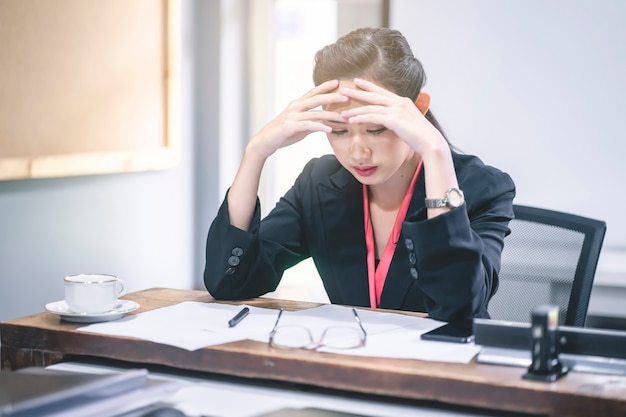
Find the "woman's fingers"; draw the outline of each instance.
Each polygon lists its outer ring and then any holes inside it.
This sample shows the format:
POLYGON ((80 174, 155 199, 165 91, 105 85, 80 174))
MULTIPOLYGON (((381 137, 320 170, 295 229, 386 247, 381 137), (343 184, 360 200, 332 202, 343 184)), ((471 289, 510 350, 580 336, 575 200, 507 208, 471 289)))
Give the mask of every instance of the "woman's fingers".
POLYGON ((389 115, 391 114, 388 107, 380 106, 362 106, 359 107, 343 111, 340 115, 342 121, 344 121, 355 124, 376 124, 387 125, 389 122, 389 115))
POLYGON ((322 93, 329 92, 335 89, 339 86, 339 80, 329 80, 313 88, 303 95, 303 98, 311 97, 322 93))
POLYGON ((337 103, 346 103, 349 99, 348 97, 342 94, 338 93, 328 93, 326 94, 320 94, 306 99, 300 102, 301 107, 301 111, 307 111, 312 110, 318 107, 322 107, 337 103))
POLYGON ((290 106, 295 110, 302 111, 307 111, 317 107, 337 103, 346 102, 349 98, 336 91, 339 85, 339 80, 329 80, 315 87, 298 99, 292 102, 290 106))
POLYGON ((290 131, 289 136, 302 132, 306 132, 308 134, 319 131, 328 133, 332 131, 332 128, 326 123, 329 121, 342 121, 341 117, 339 113, 327 111, 310 111, 305 114, 301 113, 296 117, 292 118, 289 123, 285 123, 288 125, 287 130, 290 131))
POLYGON ((341 89, 342 93, 344 89, 351 93, 350 95, 355 98, 362 97, 360 98, 389 99, 395 99, 399 97, 398 95, 383 87, 377 85, 369 81, 362 79, 356 78, 353 80, 356 88, 347 88, 341 89))
POLYGON ((329 121, 340 122, 344 121, 340 113, 332 111, 322 110, 312 110, 307 112, 299 113, 296 118, 299 120, 307 120, 323 122, 329 121))
POLYGON ((380 120, 377 116, 388 116, 392 115, 399 116, 402 114, 415 114, 416 107, 410 98, 400 96, 386 89, 366 80, 360 79, 353 80, 357 88, 344 88, 340 89, 341 94, 365 104, 364 105, 353 107, 342 112, 342 116, 354 123, 375 122, 364 119, 369 114, 380 120), (364 116, 356 119, 357 116, 364 116))
POLYGON ((255 142, 265 155, 270 155, 278 149, 292 144, 301 140, 311 133, 319 131, 329 133, 332 129, 328 126, 327 121, 343 121, 339 113, 323 109, 328 105, 346 101, 350 99, 336 91, 339 84, 338 80, 331 80, 317 86, 299 98, 293 101, 274 119, 262 128, 254 138, 255 142))

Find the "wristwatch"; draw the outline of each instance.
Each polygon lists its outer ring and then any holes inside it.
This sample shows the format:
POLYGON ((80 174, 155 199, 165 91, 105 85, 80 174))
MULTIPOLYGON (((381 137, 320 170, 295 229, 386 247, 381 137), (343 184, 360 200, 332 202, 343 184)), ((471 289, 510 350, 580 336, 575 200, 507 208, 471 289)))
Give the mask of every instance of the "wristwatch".
POLYGON ((425 199, 425 204, 426 208, 439 208, 443 207, 454 208, 461 206, 465 201, 464 197, 464 193, 460 190, 455 188, 448 189, 444 198, 440 199, 425 199))

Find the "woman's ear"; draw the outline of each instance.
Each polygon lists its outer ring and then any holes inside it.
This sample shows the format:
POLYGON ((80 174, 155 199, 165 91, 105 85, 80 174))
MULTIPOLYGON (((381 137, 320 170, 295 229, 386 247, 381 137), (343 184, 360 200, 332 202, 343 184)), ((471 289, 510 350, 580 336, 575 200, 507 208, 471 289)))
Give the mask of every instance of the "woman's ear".
POLYGON ((430 102, 430 97, 428 93, 424 92, 420 92, 417 99, 415 103, 418 109, 424 114, 428 111, 430 102))

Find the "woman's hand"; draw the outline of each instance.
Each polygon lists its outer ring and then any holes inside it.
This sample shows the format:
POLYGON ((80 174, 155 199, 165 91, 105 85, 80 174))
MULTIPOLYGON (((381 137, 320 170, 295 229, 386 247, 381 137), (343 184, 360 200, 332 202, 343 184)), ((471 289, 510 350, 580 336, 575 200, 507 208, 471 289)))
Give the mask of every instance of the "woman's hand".
MULTIPOLYGON (((399 96, 369 81, 361 79, 354 79, 356 88, 341 88, 339 93, 368 104, 343 111, 340 116, 349 123, 365 123, 381 125, 394 132, 400 138, 407 143, 420 155, 424 155, 433 149, 440 149, 445 140, 443 136, 425 117, 417 105, 408 98, 399 96)), ((428 102, 423 110, 425 114, 427 110, 428 102)))
POLYGON ((332 130, 324 121, 331 120, 341 120, 340 115, 335 112, 313 109, 323 106, 347 101, 348 97, 333 91, 337 89, 339 84, 338 80, 332 80, 323 83, 314 88, 298 99, 293 101, 276 117, 251 138, 247 148, 256 150, 263 158, 267 158, 279 149, 295 143, 301 140, 311 133, 321 131, 328 133, 332 130))
MULTIPOLYGON (((449 188, 458 188, 458 183, 449 145, 442 134, 424 116, 428 108, 428 100, 420 103, 420 98, 415 104, 408 98, 399 96, 366 80, 354 79, 356 88, 341 88, 339 93, 367 104, 341 112, 341 117, 349 123, 367 123, 384 126, 395 133, 399 138, 407 143, 423 160, 425 189, 427 198, 442 198, 449 188)), ((446 207, 428 209, 428 218, 432 218, 451 210, 446 207)))
POLYGON ((340 83, 336 80, 331 80, 317 86, 301 97, 292 102, 276 117, 251 138, 247 146, 237 173, 228 194, 228 210, 231 225, 248 231, 254 213, 261 174, 267 158, 279 149, 288 146, 301 140, 311 133, 319 131, 328 132, 333 130, 323 122, 330 120, 341 120, 340 115, 336 112, 322 110, 329 104, 348 101, 347 97, 335 91, 340 83), (313 110, 323 105, 323 109, 313 110))

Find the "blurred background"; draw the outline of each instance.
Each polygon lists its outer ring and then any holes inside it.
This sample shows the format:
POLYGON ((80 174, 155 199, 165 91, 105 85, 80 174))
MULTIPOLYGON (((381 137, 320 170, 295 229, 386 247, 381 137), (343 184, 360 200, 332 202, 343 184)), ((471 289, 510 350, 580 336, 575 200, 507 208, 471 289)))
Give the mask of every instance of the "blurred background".
MULTIPOLYGON (((360 26, 390 26, 404 33, 429 76, 425 89, 432 95, 431 107, 454 145, 511 174, 519 188, 516 202, 606 220, 608 227, 588 314, 607 321, 626 319, 626 220, 623 215, 622 183, 626 177, 623 165, 626 98, 626 3, 619 0, 454 0, 443 2, 428 0, 175 0, 162 2, 166 11, 179 10, 180 23, 173 33, 178 42, 176 68, 177 85, 175 134, 177 150, 176 162, 165 167, 92 175, 63 175, 40 178, 4 179, 0 184, 0 320, 41 312, 46 303, 63 299, 63 276, 79 273, 111 273, 126 280, 128 291, 165 287, 203 290, 204 246, 207 230, 233 177, 248 138, 292 100, 312 88, 311 74, 314 52, 343 34, 360 26)), ((263 211, 267 213, 311 157, 331 152, 324 136, 312 135, 305 141, 277 152, 265 169, 260 194, 263 211)), ((328 301, 311 262, 304 262, 288 271, 274 296, 313 301, 328 301)), ((18 3, 34 14, 47 2, 32 0, 0 0, 0 23, 18 3)), ((0 106, 0 123, 20 117, 26 123, 37 123, 38 113, 16 115, 15 106, 0 106)), ((18 33, 0 31, 2 45, 20 51, 22 39, 18 33)), ((11 139, 3 138, 0 142, 0 171, 7 156, 11 139)), ((0 82, 0 100, 19 103, 20 97, 9 97, 0 82)), ((17 81, 27 83, 32 75, 26 71, 17 81)), ((0 70, 9 63, 0 53, 0 70)), ((70 8, 73 0, 54 0, 70 8)))

